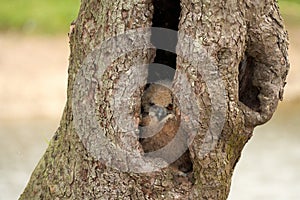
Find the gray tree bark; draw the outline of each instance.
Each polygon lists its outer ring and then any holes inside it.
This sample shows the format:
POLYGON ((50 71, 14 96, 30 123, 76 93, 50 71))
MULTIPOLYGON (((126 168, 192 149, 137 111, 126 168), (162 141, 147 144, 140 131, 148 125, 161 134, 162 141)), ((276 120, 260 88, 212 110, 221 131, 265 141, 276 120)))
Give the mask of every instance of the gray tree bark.
MULTIPOLYGON (((287 55, 288 40, 276 1, 270 0, 255 1, 249 0, 238 1, 234 0, 209 1, 205 0, 180 0, 180 17, 177 25, 179 32, 177 47, 176 71, 173 83, 174 91, 182 102, 188 104, 192 95, 194 110, 188 117, 195 119, 196 133, 190 142, 189 150, 194 170, 188 175, 169 167, 146 173, 137 173, 133 170, 121 170, 116 168, 131 169, 141 167, 132 160, 122 161, 111 161, 110 165, 95 157, 88 147, 100 148, 97 143, 97 135, 87 131, 84 136, 78 134, 77 124, 81 119, 76 118, 74 104, 88 102, 87 106, 94 107, 95 113, 79 108, 78 112, 88 115, 96 115, 99 123, 104 130, 106 137, 114 144, 123 148, 130 148, 137 152, 143 152, 134 131, 125 132, 117 128, 117 114, 112 111, 112 100, 117 92, 116 85, 127 87, 124 91, 133 91, 133 95, 128 98, 125 107, 119 107, 120 112, 132 117, 125 124, 127 130, 134 130, 138 125, 142 87, 147 79, 147 68, 131 66, 151 63, 155 56, 155 49, 145 45, 138 49, 119 55, 103 72, 102 79, 97 78, 97 55, 92 54, 99 45, 110 38, 138 28, 146 29, 152 26, 154 6, 163 13, 172 13, 175 1, 125 0, 106 1, 82 0, 78 18, 71 27, 70 38, 70 54, 68 75, 68 98, 59 127, 51 141, 47 150, 35 169, 20 199, 208 199, 219 200, 226 199, 229 193, 232 174, 244 146, 251 137, 254 127, 268 121, 276 109, 278 101, 282 99, 284 85, 289 66, 287 55), (90 74, 82 79, 92 87, 78 87, 76 76, 90 74), (192 89, 182 93, 186 83, 192 89), (130 78, 121 78, 124 74, 130 78), (95 104, 88 103, 96 99, 95 104), (94 92, 88 89, 95 87, 94 92), (141 88, 136 90, 136 84, 141 88), (87 144, 92 141, 96 144, 87 144), (86 72, 82 73, 84 67, 86 72)), ((150 44, 150 32, 145 32, 129 43, 150 44)), ((160 27, 173 28, 175 20, 169 15, 162 16, 160 27)), ((111 55, 117 52, 108 46, 100 50, 105 55, 111 55)), ((127 41, 118 45, 129 45, 127 41)), ((88 125, 81 123, 80 128, 88 125)), ((162 58, 169 59, 168 55, 162 58)), ((90 129, 83 127, 85 131, 90 129)))

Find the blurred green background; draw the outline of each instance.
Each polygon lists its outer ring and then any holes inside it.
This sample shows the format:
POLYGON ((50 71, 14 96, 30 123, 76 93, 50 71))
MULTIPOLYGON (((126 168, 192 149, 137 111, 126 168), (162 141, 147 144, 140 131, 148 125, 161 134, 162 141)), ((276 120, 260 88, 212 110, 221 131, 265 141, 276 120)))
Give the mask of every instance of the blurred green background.
POLYGON ((68 32, 69 24, 76 18, 79 8, 80 4, 80 0, 0 0, 0 31, 16 31, 24 33, 45 34, 51 34, 64 33, 68 32))
MULTIPOLYGON (((24 33, 43 34, 55 34, 64 33, 68 32, 69 24, 76 18, 79 8, 80 4, 80 0, 0 0, 0 31, 16 31, 24 33)), ((290 25, 300 25, 300 0, 279 0, 280 8, 283 16, 290 25)))
POLYGON ((281 13, 286 22, 288 26, 299 26, 300 24, 300 0, 279 0, 279 5, 281 13))

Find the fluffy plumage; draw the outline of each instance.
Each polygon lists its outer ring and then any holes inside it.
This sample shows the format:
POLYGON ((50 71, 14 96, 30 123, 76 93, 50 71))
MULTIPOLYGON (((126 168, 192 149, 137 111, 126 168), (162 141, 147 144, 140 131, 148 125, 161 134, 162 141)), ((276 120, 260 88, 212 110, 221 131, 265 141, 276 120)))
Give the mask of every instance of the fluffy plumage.
MULTIPOLYGON (((141 120, 140 125, 142 128, 140 132, 140 142, 142 146, 145 153, 155 151, 164 147, 173 139, 177 132, 180 124, 180 117, 178 113, 175 109, 172 91, 167 87, 162 84, 148 84, 145 88, 144 93, 142 97, 141 120)), ((189 155, 188 149, 181 157, 171 164, 171 167, 175 167, 181 171, 186 172, 190 171, 192 168, 192 164, 189 155)), ((173 146, 171 152, 167 152, 169 157, 176 153, 178 146, 173 146)), ((186 138, 180 138, 179 143, 186 143, 186 138)))

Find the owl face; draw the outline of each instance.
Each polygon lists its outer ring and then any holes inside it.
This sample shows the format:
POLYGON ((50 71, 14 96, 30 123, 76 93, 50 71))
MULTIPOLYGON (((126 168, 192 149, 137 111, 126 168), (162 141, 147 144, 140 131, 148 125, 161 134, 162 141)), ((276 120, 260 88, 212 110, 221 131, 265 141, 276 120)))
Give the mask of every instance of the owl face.
POLYGON ((170 114, 172 113, 173 109, 173 99, 171 90, 165 86, 158 84, 147 84, 142 99, 142 118, 148 116, 152 119, 152 122, 154 120, 158 122, 162 120, 170 114))
MULTIPOLYGON (((168 147, 170 149, 164 154, 155 154, 156 156, 161 158, 167 161, 175 155, 178 151, 178 147, 181 147, 187 145, 187 137, 181 134, 177 135, 178 130, 180 125, 180 115, 175 111, 177 107, 172 105, 175 103, 176 106, 176 99, 172 95, 172 91, 167 87, 163 85, 157 84, 150 84, 146 86, 142 97, 140 130, 139 135, 139 141, 142 146, 144 153, 154 152, 166 146, 177 136, 177 142, 168 147)), ((172 168, 177 169, 183 172, 188 172, 192 170, 192 163, 187 150, 183 155, 170 165, 172 168)))
POLYGON ((149 116, 152 117, 158 118, 156 119, 159 121, 160 121, 167 116, 168 112, 169 111, 165 108, 154 104, 155 105, 151 105, 149 108, 149 116))

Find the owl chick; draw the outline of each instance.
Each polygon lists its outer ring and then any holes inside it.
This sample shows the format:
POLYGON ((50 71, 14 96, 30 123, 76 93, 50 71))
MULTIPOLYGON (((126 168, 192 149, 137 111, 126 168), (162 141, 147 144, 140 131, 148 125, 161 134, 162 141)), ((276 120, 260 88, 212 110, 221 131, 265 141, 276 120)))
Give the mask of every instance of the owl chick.
MULTIPOLYGON (((147 84, 145 88, 141 103, 141 117, 140 126, 142 127, 140 133, 140 142, 145 153, 152 152, 160 149, 167 145, 174 137, 178 130, 180 123, 180 117, 174 105, 173 96, 171 90, 167 87, 161 84, 156 84, 147 84)), ((189 151, 187 150, 183 155, 170 165, 172 167, 184 172, 188 172, 192 170, 192 163, 189 156, 189 151)), ((172 152, 168 152, 170 158, 174 153, 175 155, 179 148, 176 145, 171 147, 172 152)), ((186 139, 182 139, 181 143, 186 143, 186 139)))

